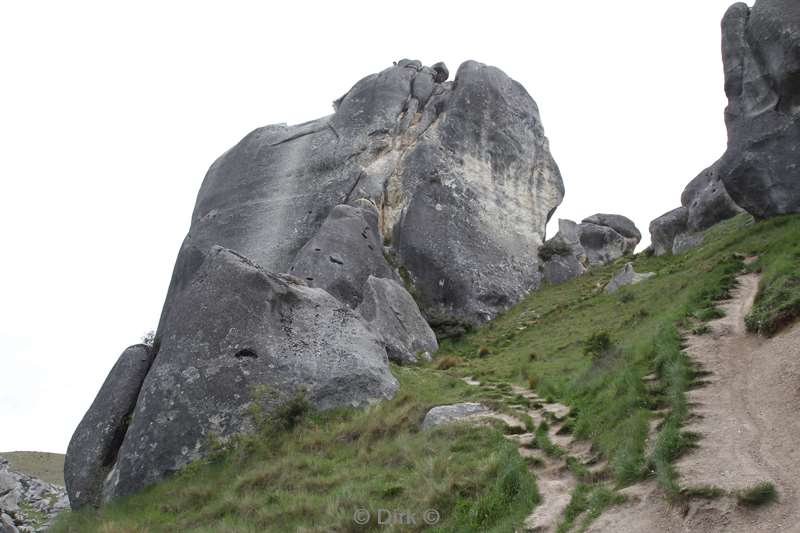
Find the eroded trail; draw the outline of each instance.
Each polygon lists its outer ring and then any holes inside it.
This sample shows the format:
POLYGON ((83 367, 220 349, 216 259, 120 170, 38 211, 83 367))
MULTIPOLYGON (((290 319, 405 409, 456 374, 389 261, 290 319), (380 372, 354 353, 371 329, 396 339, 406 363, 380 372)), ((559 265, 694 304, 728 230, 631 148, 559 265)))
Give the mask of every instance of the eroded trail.
POLYGON ((526 458, 535 477, 541 501, 526 519, 522 530, 528 532, 555 532, 571 499, 573 491, 582 477, 602 478, 608 465, 592 452, 590 443, 574 439, 565 427, 570 409, 563 404, 546 401, 530 389, 513 385, 504 389, 495 384, 483 384, 468 378, 464 380, 469 384, 495 390, 504 394, 506 401, 512 405, 511 414, 492 412, 482 416, 499 419, 512 428, 517 428, 518 432, 507 435, 508 439, 517 443, 520 455, 526 458), (534 431, 524 425, 525 414, 533 421, 534 431))
POLYGON ((725 317, 709 323, 710 331, 704 335, 688 335, 686 350, 691 359, 708 373, 705 384, 688 392, 692 415, 685 429, 700 435, 699 447, 676 462, 681 487, 717 487, 730 493, 749 488, 761 482, 773 482, 778 492, 778 502, 759 508, 742 507, 732 495, 709 500, 695 499, 685 504, 669 506, 659 495, 654 485, 649 483, 626 489, 632 496, 628 504, 608 511, 591 527, 589 531, 628 532, 670 531, 681 532, 800 532, 800 421, 796 411, 800 394, 800 324, 771 339, 763 339, 745 332, 744 318, 751 308, 758 289, 758 275, 742 275, 731 299, 718 306, 726 313, 725 317))

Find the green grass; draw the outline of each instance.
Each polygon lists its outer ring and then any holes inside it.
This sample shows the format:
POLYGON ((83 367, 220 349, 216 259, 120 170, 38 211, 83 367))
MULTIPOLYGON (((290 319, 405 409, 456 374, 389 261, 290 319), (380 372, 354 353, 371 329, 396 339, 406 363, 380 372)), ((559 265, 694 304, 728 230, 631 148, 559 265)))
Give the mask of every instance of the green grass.
POLYGON ((777 499, 777 492, 774 485, 770 482, 762 482, 752 487, 739 491, 735 494, 740 505, 751 506, 751 507, 765 505, 774 501, 777 499))
POLYGON ((63 471, 65 455, 45 452, 17 451, 13 452, 0 452, 0 456, 8 460, 11 470, 27 474, 60 486, 64 487, 63 471))
POLYGON ((243 439, 212 457, 210 461, 193 464, 175 477, 96 511, 83 511, 66 514, 55 527, 53 532, 120 531, 270 531, 365 531, 378 529, 377 512, 382 509, 411 513, 423 527, 420 517, 425 510, 435 509, 441 514, 440 531, 507 531, 519 525, 538 500, 535 482, 514 445, 492 428, 461 425, 446 426, 423 432, 418 429, 426 410, 437 403, 461 401, 473 391, 461 381, 430 370, 393 367, 402 389, 394 399, 361 412, 352 409, 302 415, 302 407, 290 404, 280 416, 270 418, 261 433, 243 439), (372 511, 372 521, 362 528, 352 519, 359 508, 372 511))
MULTIPOLYGON (((569 429, 576 438, 591 440, 595 450, 608 460, 610 481, 595 481, 546 436, 546 423, 537 428, 535 445, 551 456, 562 458, 581 480, 562 528, 584 528, 608 506, 620 501, 614 489, 653 476, 670 496, 682 493, 672 461, 697 444, 697 438, 683 429, 689 410, 685 394, 701 375, 683 351, 682 334, 719 315, 715 303, 729 296, 746 255, 759 255, 759 261, 750 267, 764 272, 759 298, 747 325, 766 334, 790 320, 792 300, 777 295, 795 292, 800 215, 756 223, 749 216, 740 216, 710 229, 702 247, 680 256, 624 258, 564 284, 541 288, 487 325, 443 339, 435 361, 421 367, 391 367, 402 387, 394 399, 363 411, 348 410, 300 415, 281 430, 273 429, 218 453, 210 463, 199 463, 167 481, 96 511, 71 512, 60 520, 54 531, 346 531, 387 530, 371 523, 361 529, 352 521, 355 509, 390 509, 420 514, 431 507, 441 514, 438 531, 508 531, 518 527, 540 498, 526 462, 495 427, 451 426, 421 433, 419 423, 433 405, 478 400, 504 412, 528 404, 510 390, 510 383, 532 386, 542 398, 570 405, 569 429), (656 272, 656 277, 626 288, 624 297, 606 294, 603 287, 624 262, 633 260, 637 272, 656 272), (653 410, 667 410, 648 456, 645 445, 653 410), (466 375, 496 387, 470 387, 460 380, 466 375), (653 373, 657 381, 642 380, 653 373)), ((287 414, 304 411, 295 405, 287 414)), ((533 421, 522 419, 529 432, 533 421)))
POLYGON ((759 259, 749 267, 753 270, 763 272, 759 292, 752 311, 745 320, 749 330, 767 336, 773 335, 792 322, 800 316, 800 251, 800 232, 794 216, 784 216, 760 223, 757 230, 768 235, 772 245, 759 251, 759 259))

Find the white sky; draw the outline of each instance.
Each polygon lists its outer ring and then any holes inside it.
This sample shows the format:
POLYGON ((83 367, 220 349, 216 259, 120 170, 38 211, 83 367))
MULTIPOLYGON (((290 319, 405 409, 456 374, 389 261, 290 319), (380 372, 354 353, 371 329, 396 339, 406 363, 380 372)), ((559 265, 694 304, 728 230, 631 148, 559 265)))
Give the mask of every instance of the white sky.
POLYGON ((331 103, 362 77, 407 56, 427 64, 445 60, 453 76, 462 60, 473 59, 497 66, 524 85, 537 102, 568 193, 555 217, 580 219, 596 212, 625 213, 647 235, 648 221, 678 205, 683 186, 725 150, 724 105, 719 22, 731 0, 615 1, 375 2, 117 2, 3 2, 0 8, 0 233, 4 249, 0 269, 0 449, 64 452, 71 435, 121 351, 156 325, 178 248, 188 228, 195 196, 207 168, 215 158, 255 127, 277 122, 298 123, 331 113, 331 103))

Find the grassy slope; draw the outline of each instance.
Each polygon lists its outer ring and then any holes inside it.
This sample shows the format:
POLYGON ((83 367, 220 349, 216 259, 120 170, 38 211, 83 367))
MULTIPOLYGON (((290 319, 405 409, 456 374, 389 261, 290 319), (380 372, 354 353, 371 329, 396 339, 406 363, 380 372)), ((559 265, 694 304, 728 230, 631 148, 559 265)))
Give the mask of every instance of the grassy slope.
POLYGON ((0 455, 9 461, 10 468, 15 471, 23 473, 39 478, 43 480, 64 487, 64 482, 63 478, 64 454, 41 452, 14 451, 16 452, 0 452, 0 455))
MULTIPOLYGON (((457 341, 443 341, 438 359, 457 363, 446 370, 436 370, 437 360, 428 368, 393 368, 402 386, 396 399, 363 412, 344 411, 308 416, 294 430, 276 430, 270 422, 261 436, 245 439, 232 450, 220 452, 210 464, 193 465, 187 472, 135 496, 104 508, 99 514, 84 512, 64 516, 55 531, 140 531, 192 530, 197 531, 388 530, 374 523, 359 529, 352 519, 355 509, 388 509, 415 512, 420 531, 425 526, 419 518, 425 509, 436 508, 441 515, 440 531, 507 531, 520 522, 538 500, 535 484, 515 450, 495 429, 453 426, 425 434, 417 430, 426 410, 433 405, 471 399, 500 403, 506 400, 467 386, 457 378, 472 375, 483 381, 531 383, 539 393, 572 405, 575 434, 592 440, 609 461, 616 487, 653 475, 670 494, 679 494, 671 462, 694 441, 680 430, 687 411, 684 393, 697 377, 681 350, 680 328, 693 327, 714 316, 714 301, 725 297, 742 265, 741 255, 760 254, 758 265, 767 275, 754 313, 762 313, 761 321, 774 320, 784 307, 774 304, 776 292, 798 272, 785 258, 796 258, 800 215, 756 224, 742 215, 710 230, 704 247, 679 257, 636 257, 636 270, 657 272, 657 277, 609 296, 601 289, 623 260, 565 284, 536 292, 493 322, 457 341), (650 457, 645 455, 645 440, 653 409, 668 410, 650 457), (587 354, 587 338, 598 333, 609 334, 611 345, 587 354), (654 373, 659 379, 649 385, 641 378, 654 373)), ((614 499, 607 486, 579 486, 566 521, 586 510, 595 514, 614 499)))

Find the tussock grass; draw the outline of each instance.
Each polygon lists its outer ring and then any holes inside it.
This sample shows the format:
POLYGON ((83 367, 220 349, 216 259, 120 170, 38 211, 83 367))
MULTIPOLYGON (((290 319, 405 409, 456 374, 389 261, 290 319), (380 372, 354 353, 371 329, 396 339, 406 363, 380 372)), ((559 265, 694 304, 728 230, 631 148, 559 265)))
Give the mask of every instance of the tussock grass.
POLYGON ((742 505, 749 506, 758 506, 765 505, 774 501, 777 499, 777 491, 773 483, 769 482, 762 482, 752 487, 736 492, 737 501, 742 505))
MULTIPOLYGON (((683 427, 690 412, 685 393, 701 376, 683 352, 682 333, 719 314, 715 303, 729 297, 744 256, 756 254, 761 258, 749 267, 764 272, 760 293, 747 326, 768 335, 798 316, 798 254, 800 250, 800 215, 756 223, 744 214, 707 231, 703 246, 680 256, 625 258, 566 283, 541 288, 491 322, 475 330, 456 324, 444 324, 458 334, 441 340, 439 357, 426 367, 391 367, 402 386, 395 399, 362 411, 346 410, 303 414, 286 427, 241 440, 223 450, 210 462, 194 465, 165 482, 96 512, 65 514, 54 531, 360 531, 379 528, 375 523, 358 530, 352 520, 355 508, 399 509, 419 512, 433 507, 441 513, 440 531, 507 531, 517 529, 539 499, 527 462, 496 428, 455 425, 421 433, 418 427, 426 411, 434 405, 479 400, 499 409, 523 404, 510 390, 509 383, 528 385, 547 401, 557 400, 573 408, 568 421, 575 438, 588 439, 608 462, 611 483, 621 487, 652 475, 671 496, 681 493, 672 462, 697 442, 683 427), (637 271, 657 272, 656 277, 626 288, 625 296, 607 295, 602 289, 618 268, 631 259, 637 271), (644 449, 654 409, 667 410, 648 456, 644 449), (459 379, 467 375, 497 388, 469 387, 459 379), (605 334, 595 346, 585 354, 588 337, 605 334), (480 347, 485 347, 492 357, 480 357, 480 347), (642 380, 655 373, 657 383, 642 380)), ((613 485, 587 478, 573 465, 583 479, 564 518, 560 531, 583 529, 606 507, 620 501, 613 485)), ((546 438, 546 423, 537 428, 535 445, 550 455, 566 459, 566 453, 546 438)), ((763 496, 742 493, 743 503, 763 496)))

